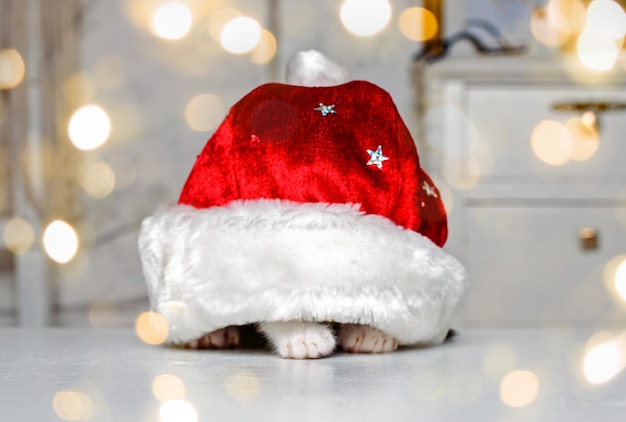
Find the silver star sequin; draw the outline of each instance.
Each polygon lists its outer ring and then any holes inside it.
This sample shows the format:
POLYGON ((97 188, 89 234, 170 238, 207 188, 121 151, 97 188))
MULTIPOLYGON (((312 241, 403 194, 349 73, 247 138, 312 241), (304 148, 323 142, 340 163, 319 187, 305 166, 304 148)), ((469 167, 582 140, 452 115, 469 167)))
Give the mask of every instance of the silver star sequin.
POLYGON ((436 199, 438 196, 434 187, 430 186, 426 181, 424 181, 422 186, 428 196, 434 196, 436 199))
POLYGON ((384 161, 389 160, 389 158, 383 155, 382 151, 382 147, 379 145, 375 152, 368 149, 367 151, 371 158, 370 159, 367 163, 367 165, 375 165, 380 169, 382 169, 382 165, 384 161))
POLYGON ((336 112, 334 109, 335 105, 331 105, 327 106, 322 103, 319 103, 319 107, 318 107, 313 110, 320 111, 322 115, 322 116, 326 116, 329 114, 335 114, 336 112))

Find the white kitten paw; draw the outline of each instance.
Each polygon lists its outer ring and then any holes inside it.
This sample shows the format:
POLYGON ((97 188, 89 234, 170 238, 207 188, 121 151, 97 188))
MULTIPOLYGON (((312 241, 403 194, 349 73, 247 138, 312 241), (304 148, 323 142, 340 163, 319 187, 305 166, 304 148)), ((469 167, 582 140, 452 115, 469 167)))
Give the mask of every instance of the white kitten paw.
POLYGON ((398 341, 389 335, 382 331, 367 325, 355 324, 341 324, 338 338, 338 342, 342 349, 350 353, 385 353, 397 350, 398 346, 398 341))
POLYGON ((239 333, 239 327, 235 326, 231 326, 224 328, 208 333, 197 339, 184 344, 183 348, 190 349, 218 349, 233 348, 238 346, 240 338, 239 333))
POLYGON ((325 357, 329 355, 334 351, 336 343, 334 337, 330 328, 321 324, 296 321, 288 322, 267 322, 259 324, 260 329, 270 341, 279 355, 284 358, 295 359, 313 359, 325 357))

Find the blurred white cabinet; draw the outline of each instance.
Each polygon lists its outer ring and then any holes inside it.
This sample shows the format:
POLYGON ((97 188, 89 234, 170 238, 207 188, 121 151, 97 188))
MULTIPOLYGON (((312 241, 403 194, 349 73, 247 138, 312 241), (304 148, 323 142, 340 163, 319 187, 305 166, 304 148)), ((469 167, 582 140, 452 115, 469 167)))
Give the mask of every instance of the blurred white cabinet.
POLYGON ((447 201, 451 234, 446 248, 468 267, 471 283, 468 299, 459 318, 460 325, 495 327, 625 326, 626 320, 626 291, 623 297, 618 293, 613 269, 620 256, 626 257, 626 111, 612 111, 599 114, 599 141, 597 150, 589 159, 582 161, 571 160, 562 165, 550 165, 538 158, 531 146, 531 135, 540 121, 551 120, 562 123, 583 113, 556 111, 553 106, 558 103, 579 103, 626 102, 626 88, 616 83, 592 87, 568 82, 566 78, 543 79, 517 75, 513 77, 474 78, 461 76, 440 79, 440 125, 442 179, 450 189, 447 201))

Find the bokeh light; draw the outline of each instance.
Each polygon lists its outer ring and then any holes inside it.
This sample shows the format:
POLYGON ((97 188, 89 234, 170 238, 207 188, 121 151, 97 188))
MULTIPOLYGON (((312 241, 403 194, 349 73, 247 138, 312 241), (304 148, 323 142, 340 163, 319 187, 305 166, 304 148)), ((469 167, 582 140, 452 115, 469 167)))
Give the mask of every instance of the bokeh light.
POLYGON ((215 130, 225 116, 225 107, 222 101, 218 96, 210 94, 201 94, 191 99, 185 109, 185 120, 188 126, 192 129, 199 132, 215 130))
POLYGON ((103 198, 109 195, 115 187, 115 183, 116 181, 114 172, 108 164, 101 161, 86 164, 81 175, 80 182, 82 186, 88 194, 97 199, 103 198))
POLYGON ((438 31, 439 24, 435 16, 429 10, 419 7, 410 7, 402 12, 399 18, 399 26, 401 31, 404 36, 411 40, 421 42, 431 39, 438 31))
POLYGON ((35 235, 33 228, 26 220, 18 217, 13 217, 6 224, 3 231, 3 238, 6 249, 7 249, 14 254, 20 255, 28 251, 34 243, 35 235))
POLYGON ((220 10, 214 14, 211 18, 209 22, 209 33, 212 38, 218 41, 220 40, 221 34, 223 29, 226 24, 236 18, 243 16, 243 13, 236 9, 229 8, 225 8, 220 10))
POLYGON ((547 12, 545 8, 536 8, 531 15, 530 24, 531 31, 535 39, 542 44, 551 47, 559 47, 565 44, 569 38, 569 34, 560 30, 560 29, 551 24, 548 18, 547 12))
POLYGON ((256 64, 266 64, 272 61, 276 54, 277 50, 277 42, 275 37, 270 31, 263 29, 261 35, 259 42, 256 46, 251 52, 250 61, 256 64))
POLYGON ((518 370, 510 373, 505 376, 500 383, 500 397, 504 404, 513 407, 522 407, 531 404, 536 398, 538 394, 540 385, 537 376, 532 372, 524 370, 518 370))
POLYGON ((236 371, 228 375, 225 381, 225 386, 228 393, 234 400, 241 402, 250 401, 256 399, 260 392, 259 382, 254 374, 248 371, 236 371))
POLYGON ((546 16, 550 25, 558 31, 569 36, 580 32, 585 24, 586 12, 584 4, 581 0, 550 0, 546 7, 546 16))
POLYGON ((16 87, 23 81, 26 71, 24 62, 19 52, 14 49, 5 49, 0 51, 0 89, 11 89, 16 87))
POLYGON ((99 147, 107 140, 111 132, 111 123, 108 115, 104 109, 96 105, 87 105, 77 110, 71 117, 68 127, 69 136, 73 144, 78 148, 82 150, 91 150, 99 147))
POLYGON ((572 140, 572 151, 571 160, 584 161, 592 157, 597 150, 599 145, 599 136, 595 122, 595 119, 591 119, 589 115, 582 115, 584 116, 570 118, 565 124, 565 126, 569 132, 572 140))
POLYGON ((594 0, 589 4, 586 14, 586 25, 580 34, 577 44, 577 51, 580 61, 589 69, 601 72, 611 70, 618 59, 618 55, 623 45, 626 31, 626 15, 620 5, 611 0, 594 0))
POLYGON ((573 152, 573 144, 570 133, 564 125, 556 121, 550 120, 543 120, 534 129, 531 136, 531 147, 533 152, 541 161, 554 166, 561 166, 568 162, 572 156, 573 152))
POLYGON ((159 402, 163 403, 176 400, 184 400, 186 395, 186 389, 182 380, 177 376, 170 374, 163 374, 154 378, 152 385, 152 391, 155 397, 159 402))
POLYGON ((620 341, 620 337, 594 347, 586 353, 583 362, 583 372, 587 381, 592 384, 602 384, 611 380, 624 369, 625 361, 623 346, 620 341))
POLYGON ((93 402, 89 395, 78 391, 59 391, 54 395, 53 402, 53 408, 57 416, 61 419, 67 421, 87 421, 91 420, 93 412, 93 402))
POLYGON ((169 330, 168 323, 162 315, 154 312, 145 312, 140 314, 135 323, 135 331, 140 340, 151 345, 156 345, 164 343, 167 339, 169 334, 169 330))
POLYGON ((621 45, 618 45, 615 40, 608 31, 586 27, 579 36, 577 44, 577 51, 579 59, 587 68, 597 71, 606 71, 611 69, 616 62, 621 45))
POLYGON ((192 23, 192 14, 189 8, 184 4, 176 2, 171 2, 160 6, 155 12, 151 22, 151 30, 154 35, 169 40, 177 40, 186 36, 190 31, 192 23))
POLYGON ((223 27, 220 34, 220 42, 223 48, 227 51, 234 54, 244 54, 253 50, 260 41, 262 29, 258 22, 253 18, 245 16, 241 16, 230 20, 223 27))
POLYGON ((56 262, 63 264, 69 262, 77 253, 79 245, 78 237, 74 229, 66 222, 59 220, 55 220, 48 225, 44 231, 43 240, 44 249, 49 257, 56 262))
POLYGON ((594 0, 588 5, 586 16, 586 27, 596 30, 602 30, 608 38, 617 39, 623 38, 626 31, 626 14, 619 4, 612 0, 594 0))
POLYGON ((370 36, 378 33, 384 29, 388 24, 390 20, 392 9, 388 0, 345 0, 340 10, 340 18, 345 28, 350 32, 358 36, 370 36))
POLYGON ((604 281, 604 285, 611 298, 617 302, 622 304, 626 304, 626 255, 618 255, 609 260, 605 266, 603 271, 604 281))
POLYGON ((626 302, 626 258, 618 266, 615 275, 615 285, 616 291, 621 298, 626 302))
POLYGON ((196 410, 192 404, 183 400, 172 400, 166 402, 161 405, 159 413, 160 422, 198 422, 198 415, 196 410))

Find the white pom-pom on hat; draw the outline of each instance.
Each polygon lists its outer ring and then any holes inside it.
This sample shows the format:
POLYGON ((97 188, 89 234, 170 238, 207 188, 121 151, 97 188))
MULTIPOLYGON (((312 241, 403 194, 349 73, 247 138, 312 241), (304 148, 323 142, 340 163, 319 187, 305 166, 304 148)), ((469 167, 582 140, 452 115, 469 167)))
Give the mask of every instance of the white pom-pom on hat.
POLYGON ((315 50, 300 51, 290 59, 287 64, 286 81, 288 84, 314 87, 330 86, 342 84, 349 81, 349 74, 346 68, 333 61, 321 53, 315 50))

